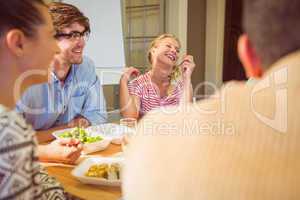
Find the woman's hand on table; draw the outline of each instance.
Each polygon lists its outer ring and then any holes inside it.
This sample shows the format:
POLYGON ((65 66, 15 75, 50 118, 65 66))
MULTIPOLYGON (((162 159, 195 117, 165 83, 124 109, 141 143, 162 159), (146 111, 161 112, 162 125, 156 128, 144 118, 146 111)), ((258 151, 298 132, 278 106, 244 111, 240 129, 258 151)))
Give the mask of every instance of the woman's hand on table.
POLYGON ((47 162, 55 162, 67 164, 75 164, 76 160, 80 157, 82 149, 82 145, 79 140, 75 139, 63 138, 65 139, 61 139, 55 140, 49 144, 45 145, 39 145, 38 150, 38 156, 40 161, 47 162))

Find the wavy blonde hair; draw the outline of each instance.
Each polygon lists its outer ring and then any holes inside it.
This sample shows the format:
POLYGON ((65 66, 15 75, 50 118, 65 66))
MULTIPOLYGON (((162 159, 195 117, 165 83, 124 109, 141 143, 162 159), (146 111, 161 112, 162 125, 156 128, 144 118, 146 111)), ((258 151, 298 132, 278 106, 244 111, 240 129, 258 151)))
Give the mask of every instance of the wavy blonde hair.
MULTIPOLYGON (((181 44, 179 40, 175 35, 169 33, 165 33, 163 34, 162 34, 157 37, 150 43, 147 54, 148 62, 151 64, 148 69, 150 70, 152 66, 152 55, 151 50, 155 47, 156 47, 159 42, 164 39, 169 38, 173 39, 179 44, 179 48, 181 48, 181 44)), ((170 76, 170 86, 168 89, 168 95, 170 95, 171 94, 173 90, 175 85, 176 85, 179 80, 181 76, 181 71, 178 65, 174 65, 173 68, 173 70, 170 76)))

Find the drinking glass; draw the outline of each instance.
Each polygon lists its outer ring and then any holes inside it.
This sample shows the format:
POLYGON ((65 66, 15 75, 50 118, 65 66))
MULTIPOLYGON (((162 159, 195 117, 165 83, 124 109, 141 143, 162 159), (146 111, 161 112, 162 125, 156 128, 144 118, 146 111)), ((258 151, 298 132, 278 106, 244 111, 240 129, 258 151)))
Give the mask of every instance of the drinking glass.
POLYGON ((121 143, 123 151, 125 151, 126 147, 129 143, 130 139, 135 133, 136 132, 137 120, 134 118, 124 118, 120 119, 120 125, 123 126, 124 130, 122 141, 121 143))

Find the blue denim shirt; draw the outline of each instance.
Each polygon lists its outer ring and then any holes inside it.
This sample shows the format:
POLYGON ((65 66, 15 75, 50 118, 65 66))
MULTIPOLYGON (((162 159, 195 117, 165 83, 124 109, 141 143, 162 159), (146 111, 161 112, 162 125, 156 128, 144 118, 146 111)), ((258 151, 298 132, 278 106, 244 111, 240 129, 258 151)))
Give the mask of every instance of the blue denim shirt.
POLYGON ((16 110, 24 115, 28 123, 32 124, 33 128, 37 130, 50 128, 56 126, 68 123, 76 117, 80 115, 86 118, 93 125, 103 123, 107 121, 106 104, 104 97, 103 90, 98 77, 95 72, 95 67, 92 61, 88 57, 83 57, 83 61, 81 65, 73 64, 63 86, 53 72, 50 83, 39 84, 31 86, 23 95, 20 101, 17 103, 16 110))

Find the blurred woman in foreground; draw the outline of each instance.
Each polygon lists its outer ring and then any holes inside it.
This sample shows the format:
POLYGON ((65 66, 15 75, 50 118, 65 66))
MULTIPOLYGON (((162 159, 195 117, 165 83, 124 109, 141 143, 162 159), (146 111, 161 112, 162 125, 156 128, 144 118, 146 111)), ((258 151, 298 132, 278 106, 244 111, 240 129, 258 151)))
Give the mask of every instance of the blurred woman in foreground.
POLYGON ((53 58, 54 54, 58 53, 59 49, 54 38, 54 31, 51 18, 47 7, 42 0, 11 0, 7 1, 1 1, 0 6, 0 89, 1 87, 0 103, 0 199, 65 199, 63 190, 55 180, 42 171, 36 159, 39 159, 44 161, 72 163, 79 157, 81 150, 78 141, 55 141, 47 145, 37 145, 34 132, 31 127, 26 124, 23 118, 13 111, 16 102, 26 88, 33 84, 39 83, 47 81, 47 68, 53 58))

